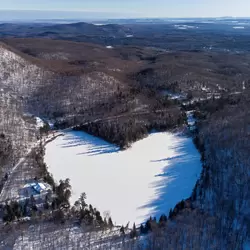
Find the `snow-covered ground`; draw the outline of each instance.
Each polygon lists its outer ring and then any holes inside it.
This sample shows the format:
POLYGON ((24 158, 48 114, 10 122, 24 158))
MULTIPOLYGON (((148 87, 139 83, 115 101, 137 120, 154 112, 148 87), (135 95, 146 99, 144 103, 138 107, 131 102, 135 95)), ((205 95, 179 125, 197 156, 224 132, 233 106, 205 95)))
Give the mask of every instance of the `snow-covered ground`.
POLYGON ((180 100, 185 98, 187 97, 183 94, 173 93, 172 92, 167 90, 163 90, 162 92, 161 90, 161 94, 164 96, 168 96, 169 99, 176 100, 180 100))
MULTIPOLYGON (((108 249, 110 250, 133 249, 132 246, 135 246, 135 242, 131 241, 127 236, 123 237, 120 232, 120 228, 115 228, 107 230, 87 230, 81 227, 74 227, 67 225, 61 225, 45 224, 44 223, 37 225, 31 225, 25 234, 20 235, 17 239, 12 249, 17 250, 27 250, 34 249, 39 250, 44 249, 72 249, 70 250, 77 249, 100 250, 108 249)), ((8 249, 7 246, 6 242, 0 242, 0 249, 8 249)), ((124 233, 128 234, 129 230, 124 233)), ((31 218, 26 218, 27 221, 31 218)))
POLYGON ((200 155, 193 144, 192 139, 181 135, 169 133, 152 133, 146 138, 135 143, 127 151, 120 151, 119 148, 100 139, 85 133, 69 131, 46 146, 45 161, 54 177, 58 181, 62 179, 70 178, 71 184, 73 189, 72 202, 76 201, 82 192, 86 192, 87 196, 87 202, 98 208, 102 212, 109 211, 116 225, 127 224, 127 222, 139 224, 149 218, 150 215, 158 217, 163 213, 168 214, 169 210, 175 206, 177 202, 189 197, 196 182, 200 175, 201 169, 200 155))
POLYGON ((36 118, 36 123, 37 129, 41 128, 46 124, 44 122, 41 118, 37 117, 36 118))

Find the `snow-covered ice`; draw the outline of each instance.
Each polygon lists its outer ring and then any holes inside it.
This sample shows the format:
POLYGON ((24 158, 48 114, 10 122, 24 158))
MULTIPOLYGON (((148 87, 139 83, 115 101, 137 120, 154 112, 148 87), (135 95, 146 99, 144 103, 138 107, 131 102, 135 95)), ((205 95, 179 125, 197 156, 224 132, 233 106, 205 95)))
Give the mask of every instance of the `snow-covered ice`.
POLYGON ((151 216, 159 217, 162 213, 168 214, 169 210, 175 206, 177 202, 189 197, 196 182, 200 175, 201 169, 200 155, 193 144, 192 139, 182 135, 169 133, 152 133, 146 138, 135 143, 128 149, 120 152, 119 148, 100 139, 83 132, 77 132, 69 131, 46 146, 45 160, 56 181, 57 180, 69 178, 72 186, 73 192, 71 200, 72 204, 77 200, 82 192, 86 192, 87 196, 87 202, 98 208, 102 212, 109 211, 114 222, 118 225, 127 224, 127 222, 139 224, 147 219, 151 216))

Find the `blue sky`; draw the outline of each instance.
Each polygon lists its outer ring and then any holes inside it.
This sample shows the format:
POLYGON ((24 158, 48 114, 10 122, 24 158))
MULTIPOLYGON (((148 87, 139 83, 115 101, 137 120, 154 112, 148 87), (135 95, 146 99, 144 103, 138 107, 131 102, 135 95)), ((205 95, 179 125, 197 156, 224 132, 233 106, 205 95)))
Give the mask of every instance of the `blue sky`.
POLYGON ((0 0, 0 10, 20 10, 63 11, 71 13, 72 17, 80 14, 74 13, 81 11, 90 13, 101 16, 124 17, 207 17, 230 16, 250 16, 250 0, 175 0, 0 0))

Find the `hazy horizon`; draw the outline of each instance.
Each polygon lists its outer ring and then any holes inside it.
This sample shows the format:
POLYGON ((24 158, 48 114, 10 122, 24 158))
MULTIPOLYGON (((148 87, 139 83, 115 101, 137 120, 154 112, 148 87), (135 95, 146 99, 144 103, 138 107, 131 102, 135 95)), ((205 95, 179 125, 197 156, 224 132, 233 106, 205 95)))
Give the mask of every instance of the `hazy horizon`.
POLYGON ((0 0, 0 19, 7 19, 11 20, 24 19, 28 20, 41 19, 59 19, 57 18, 66 19, 72 18, 95 19, 120 18, 199 18, 212 18, 229 16, 232 17, 249 17, 250 1, 248 0, 229 1, 227 0, 198 0, 143 0, 129 0, 125 1, 111 0, 94 0, 86 2, 79 0, 54 0, 53 2, 48 0, 16 0, 6 1, 0 0))
MULTIPOLYGON (((205 17, 201 16, 182 16, 171 17, 165 16, 159 17, 155 16, 142 16, 129 14, 115 13, 96 12, 84 11, 70 11, 62 10, 58 11, 48 10, 0 10, 0 21, 25 21, 48 20, 54 20, 58 19, 65 20, 90 20, 95 21, 109 19, 131 19, 135 18, 141 19, 145 18, 174 19, 178 19, 178 18, 182 19, 203 18, 221 18, 226 17, 239 18, 243 18, 245 17, 222 16, 216 16, 218 17, 210 16, 205 17)), ((245 18, 249 18, 246 15, 245 18)))

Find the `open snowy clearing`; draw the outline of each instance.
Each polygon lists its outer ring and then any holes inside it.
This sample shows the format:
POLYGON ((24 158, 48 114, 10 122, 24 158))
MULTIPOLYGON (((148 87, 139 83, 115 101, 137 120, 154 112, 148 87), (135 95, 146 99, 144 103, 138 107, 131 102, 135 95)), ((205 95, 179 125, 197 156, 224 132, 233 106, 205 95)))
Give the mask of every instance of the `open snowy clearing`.
POLYGON ((132 223, 140 224, 151 216, 159 217, 163 213, 168 214, 169 210, 175 206, 177 202, 189 197, 201 172, 201 168, 200 155, 193 144, 192 139, 181 135, 169 133, 155 133, 151 134, 146 138, 135 143, 127 151, 120 151, 119 148, 98 138, 82 132, 77 132, 69 131, 46 146, 45 161, 54 177, 58 181, 62 179, 70 178, 73 191, 71 200, 72 204, 77 200, 82 192, 86 192, 87 196, 87 202, 100 210, 101 213, 109 211, 114 222, 118 225, 132 223))

